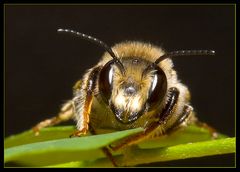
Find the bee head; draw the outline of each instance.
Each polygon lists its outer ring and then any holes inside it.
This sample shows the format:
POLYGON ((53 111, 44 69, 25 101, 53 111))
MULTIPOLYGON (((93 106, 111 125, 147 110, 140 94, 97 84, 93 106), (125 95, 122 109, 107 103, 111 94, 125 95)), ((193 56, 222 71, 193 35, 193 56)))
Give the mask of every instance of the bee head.
POLYGON ((151 63, 140 58, 129 57, 121 60, 122 65, 124 68, 125 73, 123 74, 119 68, 115 65, 114 60, 112 60, 105 64, 100 73, 99 78, 99 88, 101 96, 110 107, 118 121, 125 124, 133 123, 146 112, 151 110, 157 107, 162 102, 165 95, 167 91, 167 79, 165 74, 161 68, 154 64, 150 65, 151 63))

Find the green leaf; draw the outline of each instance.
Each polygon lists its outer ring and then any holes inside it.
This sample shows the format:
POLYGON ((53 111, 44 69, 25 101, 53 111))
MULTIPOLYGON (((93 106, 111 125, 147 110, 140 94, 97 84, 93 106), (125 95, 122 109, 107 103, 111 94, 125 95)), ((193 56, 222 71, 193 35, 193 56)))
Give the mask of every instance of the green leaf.
MULTIPOLYGON (((5 149, 4 154, 4 162, 15 162, 32 166, 40 166, 55 163, 67 162, 75 160, 93 160, 100 157, 104 157, 104 155, 99 148, 103 147, 110 144, 114 141, 125 137, 132 134, 142 131, 141 127, 136 129, 128 130, 106 134, 84 137, 59 139, 48 141, 43 141, 35 143, 26 144, 5 149)), ((32 132, 26 132, 24 136, 20 135, 15 137, 15 140, 17 143, 17 139, 21 140, 25 137, 32 137, 28 134, 32 132)), ((53 132, 53 128, 48 132, 53 132)), ((49 134, 46 139, 50 139, 49 134)), ((14 138, 11 138, 11 142, 13 142, 14 138)), ((7 140, 9 145, 11 143, 7 140)), ((41 137, 43 138, 43 132, 41 137)))
MULTIPOLYGON (((115 158, 116 162, 122 166, 133 166, 141 164, 146 164, 156 162, 161 162, 166 161, 183 159, 190 158, 207 156, 214 155, 219 155, 223 154, 234 153, 236 149, 236 138, 224 138, 226 139, 221 139, 208 141, 198 142, 187 144, 182 144, 174 146, 161 148, 147 149, 140 149, 136 148, 129 151, 127 158, 121 155, 115 158)), ((111 162, 106 158, 102 158, 93 162, 71 162, 71 167, 108 167, 112 166, 111 162)), ((64 164, 58 164, 51 167, 67 167, 70 163, 64 164)))
POLYGON ((7 148, 24 144, 26 144, 44 141, 51 140, 59 139, 64 138, 69 138, 69 137, 73 132, 75 128, 74 126, 56 126, 58 127, 53 127, 43 128, 38 136, 35 136, 33 130, 29 130, 16 135, 13 135, 5 139, 4 143, 4 147, 7 148))
MULTIPOLYGON (((34 136, 33 131, 27 131, 17 135, 6 138, 4 144, 5 148, 4 155, 4 163, 14 163, 20 166, 37 166, 60 167, 112 167, 111 163, 102 152, 100 148, 108 145, 118 140, 133 134, 143 131, 141 128, 115 132, 91 136, 87 136, 76 138, 69 138, 69 136, 73 131, 75 127, 52 127, 41 130, 40 136, 34 136)), ((193 125, 156 139, 150 139, 132 147, 128 148, 127 155, 123 156, 122 151, 114 152, 114 159, 116 159, 119 164, 130 166, 147 163, 181 159, 185 158, 198 157, 212 155, 217 155, 235 152, 235 138, 229 138, 221 134, 218 135, 217 140, 212 140, 212 135, 204 128, 193 125), (130 157, 134 155, 134 159, 130 157)))

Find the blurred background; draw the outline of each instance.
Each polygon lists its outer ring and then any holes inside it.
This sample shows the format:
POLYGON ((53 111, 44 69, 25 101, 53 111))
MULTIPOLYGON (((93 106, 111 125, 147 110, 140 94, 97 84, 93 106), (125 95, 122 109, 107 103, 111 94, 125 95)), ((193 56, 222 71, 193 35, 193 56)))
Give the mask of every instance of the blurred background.
MULTIPOLYGON (((76 81, 80 79, 86 70, 90 68, 98 62, 104 51, 96 45, 72 36, 59 34, 55 31, 59 28, 70 28, 97 37, 111 46, 121 41, 130 40, 149 42, 162 47, 167 51, 187 49, 212 49, 216 51, 216 56, 191 56, 175 58, 173 61, 180 80, 187 85, 192 94, 192 104, 200 120, 205 122, 214 127, 220 132, 229 136, 235 136, 235 86, 234 82, 235 76, 235 18, 234 5, 115 5, 6 5, 5 11, 5 136, 19 133, 30 128, 40 121, 53 116, 58 113, 59 109, 64 102, 72 98, 72 87, 76 81)), ((234 155, 228 155, 200 158, 175 162, 161 163, 154 165, 179 166, 230 166, 234 164, 234 155)), ((70 124, 75 125, 73 121, 64 124, 70 124)))

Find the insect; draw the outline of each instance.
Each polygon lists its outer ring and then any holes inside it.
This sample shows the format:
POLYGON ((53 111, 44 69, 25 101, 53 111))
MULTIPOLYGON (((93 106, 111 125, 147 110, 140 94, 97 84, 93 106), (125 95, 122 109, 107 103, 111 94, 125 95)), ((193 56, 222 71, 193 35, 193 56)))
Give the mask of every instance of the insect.
MULTIPOLYGON (((135 144, 145 139, 152 137, 158 137, 176 129, 190 124, 199 122, 190 103, 190 93, 187 87, 178 80, 177 74, 173 67, 172 58, 180 56, 201 55, 213 55, 216 53, 212 50, 186 50, 166 52, 161 48, 151 44, 133 41, 128 41, 120 43, 110 47, 100 40, 91 36, 75 31, 67 29, 57 29, 61 33, 71 34, 92 42, 100 46, 106 51, 99 62, 85 73, 81 80, 77 81, 73 88, 73 98, 63 105, 59 114, 55 117, 43 121, 36 125, 33 129, 37 136, 42 128, 58 124, 59 123, 73 118, 76 122, 77 131, 71 136, 79 136, 87 134, 88 131, 93 134, 98 134, 97 129, 106 129, 123 130, 141 127, 145 130, 128 138, 109 148, 116 150, 135 144)), ((113 163, 117 165, 112 156, 108 147, 103 148, 103 150, 113 163)))

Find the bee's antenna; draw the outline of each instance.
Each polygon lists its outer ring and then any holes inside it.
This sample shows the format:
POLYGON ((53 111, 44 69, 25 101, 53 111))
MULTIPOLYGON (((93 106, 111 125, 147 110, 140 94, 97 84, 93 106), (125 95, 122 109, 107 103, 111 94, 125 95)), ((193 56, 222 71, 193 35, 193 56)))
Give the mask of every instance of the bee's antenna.
POLYGON ((64 33, 69 33, 74 35, 79 36, 79 37, 94 43, 104 48, 111 56, 112 57, 119 68, 122 74, 125 74, 125 70, 123 65, 117 57, 112 50, 107 44, 100 40, 91 36, 72 30, 68 29, 58 29, 57 32, 64 33))
POLYGON ((215 55, 215 51, 213 50, 182 50, 178 51, 173 51, 165 54, 159 57, 154 63, 157 64, 166 59, 167 58, 179 56, 183 56, 198 55, 215 55))

